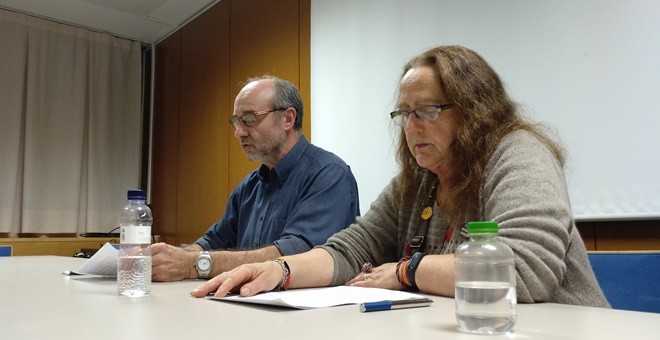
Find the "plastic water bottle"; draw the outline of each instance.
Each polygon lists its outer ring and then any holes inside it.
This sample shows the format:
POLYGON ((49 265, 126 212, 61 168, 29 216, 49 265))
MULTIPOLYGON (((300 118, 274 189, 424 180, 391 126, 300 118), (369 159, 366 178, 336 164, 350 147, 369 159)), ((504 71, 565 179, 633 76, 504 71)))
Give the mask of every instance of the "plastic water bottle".
POLYGON ((146 192, 142 190, 129 190, 127 195, 128 199, 128 203, 124 207, 119 221, 120 225, 120 246, 119 250, 117 272, 118 294, 126 296, 135 297, 146 296, 150 294, 152 261, 150 248, 151 240, 152 213, 150 209, 146 204, 146 192))
POLYGON ((516 279, 513 252, 507 245, 497 240, 499 228, 497 222, 469 222, 468 227, 470 240, 460 245, 455 252, 455 299, 457 320, 461 330, 471 333, 486 334, 500 334, 509 331, 515 323, 517 315, 516 310, 517 301, 516 292, 516 279))

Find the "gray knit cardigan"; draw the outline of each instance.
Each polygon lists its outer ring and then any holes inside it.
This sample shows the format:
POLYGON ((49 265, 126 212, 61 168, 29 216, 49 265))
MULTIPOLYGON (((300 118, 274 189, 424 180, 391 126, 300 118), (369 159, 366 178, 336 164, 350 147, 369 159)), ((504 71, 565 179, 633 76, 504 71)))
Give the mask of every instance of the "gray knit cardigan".
MULTIPOLYGON (((479 220, 498 222, 500 227, 500 240, 510 246, 514 253, 517 276, 517 299, 521 303, 548 302, 601 307, 609 307, 592 270, 586 254, 586 249, 574 222, 562 168, 547 147, 531 134, 524 131, 517 131, 504 138, 488 162, 483 183, 479 220)), ((368 262, 378 265, 389 262, 397 262, 404 253, 404 246, 415 234, 421 219, 420 214, 435 182, 435 176, 429 172, 422 180, 417 189, 407 190, 409 194, 402 202, 395 199, 393 188, 394 179, 381 193, 364 216, 357 218, 356 223, 332 236, 322 248, 330 252, 335 262, 334 275, 331 285, 341 285, 357 274, 363 263, 368 262)), ((459 232, 453 232, 449 241, 445 240, 446 230, 441 225, 437 203, 429 225, 423 252, 430 254, 454 253, 456 245, 465 239, 459 232)))

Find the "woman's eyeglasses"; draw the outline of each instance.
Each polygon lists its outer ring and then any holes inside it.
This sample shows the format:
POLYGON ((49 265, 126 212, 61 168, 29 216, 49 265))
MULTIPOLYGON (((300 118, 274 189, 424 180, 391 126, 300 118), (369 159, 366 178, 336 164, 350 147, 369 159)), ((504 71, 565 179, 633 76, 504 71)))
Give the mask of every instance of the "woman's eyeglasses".
POLYGON ((390 116, 396 125, 402 126, 406 124, 411 113, 414 114, 417 119, 421 119, 428 122, 432 122, 436 120, 439 116, 440 112, 447 109, 452 107, 452 104, 436 104, 432 105, 428 105, 420 107, 410 111, 404 110, 397 110, 390 113, 390 116))

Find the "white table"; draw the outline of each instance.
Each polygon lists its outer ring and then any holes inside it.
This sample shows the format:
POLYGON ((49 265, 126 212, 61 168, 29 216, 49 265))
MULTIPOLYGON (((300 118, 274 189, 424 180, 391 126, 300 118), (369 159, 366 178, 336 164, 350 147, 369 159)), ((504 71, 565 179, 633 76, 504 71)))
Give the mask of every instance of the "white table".
POLYGON ((360 313, 356 305, 310 310, 296 310, 191 298, 187 293, 201 282, 197 281, 152 284, 152 296, 133 299, 116 295, 116 282, 111 279, 78 279, 62 275, 63 270, 78 268, 84 259, 50 256, 0 257, 0 339, 203 339, 284 339, 288 340, 305 339, 482 339, 660 339, 660 314, 603 309, 556 304, 519 305, 517 322, 512 333, 495 336, 483 336, 460 333, 455 320, 453 299, 432 296, 434 302, 430 307, 367 313, 360 313))

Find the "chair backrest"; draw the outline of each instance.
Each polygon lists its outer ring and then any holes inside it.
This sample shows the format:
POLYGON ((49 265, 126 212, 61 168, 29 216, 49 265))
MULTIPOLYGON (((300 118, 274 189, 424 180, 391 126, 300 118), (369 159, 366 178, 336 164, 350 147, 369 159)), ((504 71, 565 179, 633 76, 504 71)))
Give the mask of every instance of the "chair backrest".
POLYGON ((0 256, 12 256, 12 246, 10 245, 0 245, 0 256))
POLYGON ((599 283, 612 308, 639 311, 660 313, 660 252, 589 252, 588 256, 592 267, 599 283))

